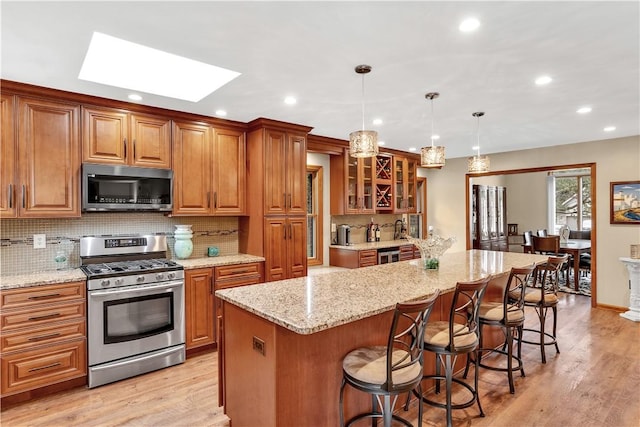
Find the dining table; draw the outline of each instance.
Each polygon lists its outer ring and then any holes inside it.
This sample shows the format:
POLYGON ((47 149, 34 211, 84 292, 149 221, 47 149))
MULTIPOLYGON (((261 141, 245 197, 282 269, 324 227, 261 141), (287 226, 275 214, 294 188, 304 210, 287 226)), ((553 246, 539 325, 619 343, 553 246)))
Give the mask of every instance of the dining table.
POLYGON ((580 254, 590 252, 591 248, 591 240, 585 239, 569 239, 566 241, 560 241, 559 252, 562 253, 567 253, 573 256, 573 261, 574 283, 574 290, 578 292, 579 286, 579 272, 580 254))

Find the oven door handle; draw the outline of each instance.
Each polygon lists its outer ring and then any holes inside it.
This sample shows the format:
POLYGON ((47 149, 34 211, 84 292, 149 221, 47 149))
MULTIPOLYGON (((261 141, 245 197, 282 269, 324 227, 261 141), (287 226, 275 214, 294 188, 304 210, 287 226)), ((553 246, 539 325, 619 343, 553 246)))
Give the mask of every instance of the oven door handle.
POLYGON ((92 298, 97 297, 105 297, 109 296, 126 294, 143 291, 160 291, 167 290, 184 286, 184 283, 181 281, 174 281, 172 282, 165 282, 159 283, 155 285, 137 286, 124 287, 120 288, 114 288, 113 290, 105 291, 90 291, 88 295, 92 298))

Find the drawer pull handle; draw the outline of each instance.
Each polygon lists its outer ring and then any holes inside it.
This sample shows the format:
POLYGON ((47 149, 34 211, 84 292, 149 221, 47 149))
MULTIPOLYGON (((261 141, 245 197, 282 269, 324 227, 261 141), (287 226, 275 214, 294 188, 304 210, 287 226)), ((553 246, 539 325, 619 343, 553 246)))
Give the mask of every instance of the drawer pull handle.
POLYGON ((252 270, 247 269, 244 269, 240 270, 236 270, 235 269, 234 274, 242 274, 250 272, 252 270))
POLYGON ((57 362, 46 366, 35 368, 29 369, 29 372, 34 372, 50 368, 60 366, 61 364, 61 362, 57 362))
POLYGON ((39 300, 44 299, 53 298, 61 296, 61 294, 59 293, 55 293, 53 294, 49 294, 33 296, 28 297, 29 300, 39 300))
POLYGON ((62 335, 59 333, 53 333, 49 334, 35 337, 32 337, 28 338, 28 341, 39 341, 47 339, 56 337, 62 335))
POLYGON ((53 313, 47 315, 31 317, 27 320, 32 321, 33 321, 49 319, 55 318, 60 316, 60 313, 53 313))

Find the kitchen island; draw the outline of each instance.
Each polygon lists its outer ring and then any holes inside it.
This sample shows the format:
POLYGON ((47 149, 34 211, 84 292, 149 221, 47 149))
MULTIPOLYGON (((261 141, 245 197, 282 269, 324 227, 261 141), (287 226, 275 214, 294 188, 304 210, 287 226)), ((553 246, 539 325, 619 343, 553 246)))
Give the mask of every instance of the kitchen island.
MULTIPOLYGON (((439 270, 422 270, 419 260, 407 261, 218 291, 216 295, 224 302, 220 326, 222 335, 219 349, 221 381, 220 397, 233 426, 323 426, 339 424, 338 401, 342 370, 342 358, 353 348, 369 345, 379 345, 386 342, 393 309, 396 303, 429 297, 437 288, 442 292, 432 314, 432 320, 447 318, 456 282, 474 280, 492 275, 490 295, 498 296, 511 268, 545 262, 545 256, 529 254, 471 250, 442 255, 439 270)), ((345 410, 347 417, 368 408, 371 401, 368 395, 347 388, 345 395, 345 410)), ((425 357, 425 372, 432 372, 433 359, 425 357)))

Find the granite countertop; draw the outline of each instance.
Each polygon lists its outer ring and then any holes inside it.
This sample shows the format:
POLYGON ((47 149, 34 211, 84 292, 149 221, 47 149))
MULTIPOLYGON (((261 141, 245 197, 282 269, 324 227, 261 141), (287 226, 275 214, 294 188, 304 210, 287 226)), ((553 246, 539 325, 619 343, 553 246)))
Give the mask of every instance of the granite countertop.
POLYGON ((443 292, 454 290, 457 281, 467 281, 509 272, 512 267, 520 267, 546 261, 547 257, 540 255, 518 253, 472 250, 464 252, 449 253, 440 257, 440 270, 422 270, 419 259, 304 277, 216 291, 216 296, 276 324, 299 334, 310 334, 372 316, 392 309, 396 303, 420 299, 429 296, 438 288, 443 292))
MULTIPOLYGON (((71 269, 58 271, 54 270, 7 276, 0 276, 0 290, 4 290, 36 286, 64 283, 87 280, 86 276, 80 268, 71 269)), ((227 265, 240 264, 265 261, 263 257, 241 254, 212 257, 197 258, 181 260, 175 259, 174 261, 181 265, 186 269, 213 267, 223 265, 227 265)))
POLYGON ((332 245, 329 247, 338 249, 349 250, 353 250, 355 251, 371 249, 384 249, 393 247, 397 247, 407 245, 412 245, 409 241, 402 239, 397 240, 385 241, 373 242, 357 243, 349 245, 332 245))

